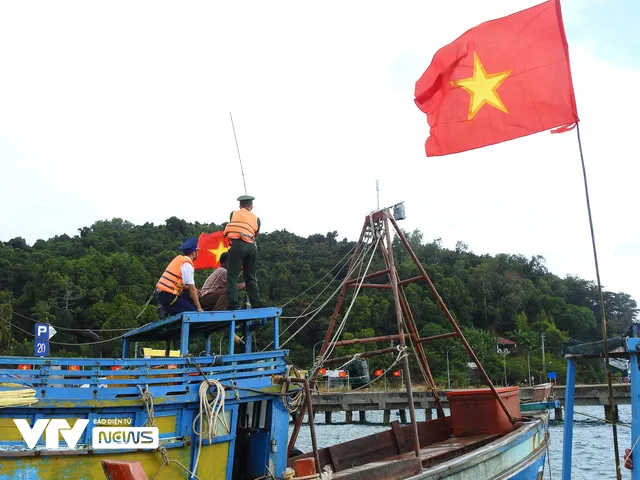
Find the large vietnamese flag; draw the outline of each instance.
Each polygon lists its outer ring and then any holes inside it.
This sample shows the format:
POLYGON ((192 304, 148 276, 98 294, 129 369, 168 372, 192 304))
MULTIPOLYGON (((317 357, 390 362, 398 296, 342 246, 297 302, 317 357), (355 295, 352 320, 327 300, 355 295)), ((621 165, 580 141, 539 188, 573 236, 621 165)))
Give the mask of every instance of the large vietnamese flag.
POLYGON ((194 268, 198 270, 199 269, 218 268, 220 264, 220 256, 230 248, 230 241, 225 237, 222 230, 208 234, 206 233, 201 233, 198 239, 198 246, 199 250, 197 259, 194 262, 194 268))
POLYGON ((567 42, 563 25, 559 0, 550 0, 539 5, 502 18, 486 22, 469 30, 453 42, 437 51, 429 67, 416 83, 415 103, 426 114, 431 131, 426 143, 427 156, 444 155, 477 148, 532 134, 541 131, 559 127, 557 131, 569 131, 578 121, 577 111, 571 76, 567 42))

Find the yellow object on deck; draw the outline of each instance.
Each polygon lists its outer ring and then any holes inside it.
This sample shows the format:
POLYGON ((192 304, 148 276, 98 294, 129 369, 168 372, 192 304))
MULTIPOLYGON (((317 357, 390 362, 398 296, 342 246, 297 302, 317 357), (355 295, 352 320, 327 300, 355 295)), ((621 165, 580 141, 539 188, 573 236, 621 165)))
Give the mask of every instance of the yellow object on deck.
MULTIPOLYGON (((0 408, 23 406, 28 406, 38 402, 37 397, 35 399, 36 391, 32 389, 26 389, 22 388, 20 389, 5 391, 0 391, 0 408)), ((7 387, 16 386, 13 384, 0 384, 0 386, 7 387)))
MULTIPOLYGON (((162 349, 143 348, 144 358, 151 358, 166 357, 166 350, 162 349)), ((180 357, 180 350, 170 350, 169 357, 180 357)))

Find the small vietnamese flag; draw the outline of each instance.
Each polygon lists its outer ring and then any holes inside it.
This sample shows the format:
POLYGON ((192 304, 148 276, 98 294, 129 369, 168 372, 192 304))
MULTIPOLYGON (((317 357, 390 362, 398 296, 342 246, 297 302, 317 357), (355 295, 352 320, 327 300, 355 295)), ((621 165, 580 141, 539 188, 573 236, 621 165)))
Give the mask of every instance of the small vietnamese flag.
POLYGON ((220 266, 220 256, 230 248, 230 241, 224 237, 223 231, 221 230, 209 234, 201 233, 198 240, 198 246, 199 250, 197 259, 194 262, 194 269, 201 269, 216 268, 220 266))
POLYGON ((471 29, 436 53, 429 67, 415 85, 415 103, 426 114, 430 128, 430 135, 426 143, 427 156, 445 155, 490 145, 558 127, 557 132, 570 130, 578 121, 577 111, 571 76, 567 42, 563 25, 559 0, 550 0, 539 5, 502 18, 486 22, 471 29))

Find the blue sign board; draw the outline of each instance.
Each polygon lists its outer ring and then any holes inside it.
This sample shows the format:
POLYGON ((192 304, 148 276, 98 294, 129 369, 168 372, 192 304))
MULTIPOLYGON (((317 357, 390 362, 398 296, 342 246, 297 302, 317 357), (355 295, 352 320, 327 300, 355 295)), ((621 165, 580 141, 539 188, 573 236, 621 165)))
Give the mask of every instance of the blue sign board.
POLYGON ((34 356, 48 356, 50 351, 49 338, 50 340, 50 330, 49 332, 50 324, 36 323, 35 326, 34 352, 34 356))
POLYGON ((557 377, 557 373, 555 372, 548 372, 548 378, 551 379, 556 379, 557 377))

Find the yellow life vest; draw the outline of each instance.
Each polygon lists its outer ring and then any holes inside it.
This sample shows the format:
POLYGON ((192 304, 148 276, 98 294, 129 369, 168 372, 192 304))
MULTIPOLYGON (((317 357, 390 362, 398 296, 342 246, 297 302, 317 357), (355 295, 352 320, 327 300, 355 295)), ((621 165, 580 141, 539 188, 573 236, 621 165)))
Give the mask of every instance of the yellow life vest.
POLYGON ((177 295, 180 295, 184 287, 181 269, 182 265, 186 262, 190 263, 193 267, 193 262, 189 257, 182 255, 177 255, 170 263, 167 267, 155 287, 161 291, 177 295))
POLYGON ((254 243, 256 235, 258 231, 258 217, 250 211, 242 207, 241 209, 233 212, 230 222, 226 226, 224 232, 224 236, 233 239, 241 239, 248 243, 254 243))

